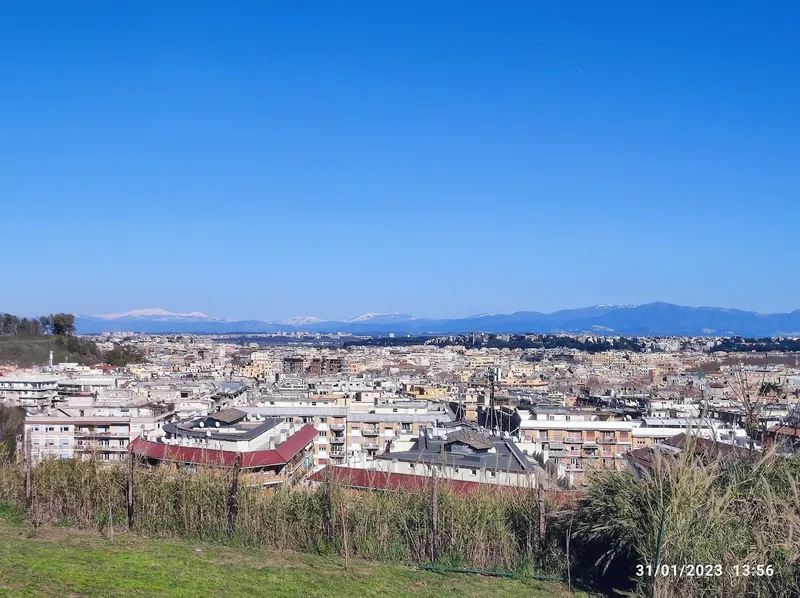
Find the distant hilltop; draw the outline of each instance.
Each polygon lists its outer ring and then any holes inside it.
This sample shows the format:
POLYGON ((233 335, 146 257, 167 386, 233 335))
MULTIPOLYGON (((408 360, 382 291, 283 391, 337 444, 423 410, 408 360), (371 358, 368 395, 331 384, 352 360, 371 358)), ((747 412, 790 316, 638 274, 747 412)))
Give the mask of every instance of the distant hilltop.
POLYGON ((242 320, 236 321, 217 318, 199 312, 177 313, 157 308, 93 316, 79 316, 75 321, 78 334, 127 331, 150 333, 237 333, 304 332, 371 334, 395 333, 400 334, 455 334, 476 331, 503 333, 588 333, 601 335, 654 336, 800 336, 800 309, 789 313, 765 314, 748 311, 715 307, 690 307, 657 302, 643 305, 604 305, 558 311, 549 314, 530 311, 521 311, 508 314, 484 314, 462 318, 442 319, 422 318, 400 313, 370 313, 345 321, 324 320, 313 316, 302 316, 279 321, 242 320))

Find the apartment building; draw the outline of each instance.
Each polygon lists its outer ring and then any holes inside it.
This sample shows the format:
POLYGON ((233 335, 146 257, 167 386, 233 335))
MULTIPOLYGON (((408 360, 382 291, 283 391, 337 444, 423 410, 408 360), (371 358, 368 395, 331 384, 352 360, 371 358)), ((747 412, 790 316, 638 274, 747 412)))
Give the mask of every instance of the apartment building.
MULTIPOLYGON (((25 421, 23 442, 30 442, 31 459, 34 463, 47 458, 67 459, 95 457, 102 461, 113 461, 122 459, 126 453, 128 444, 138 437, 158 429, 174 417, 174 413, 158 406, 140 407, 112 407, 85 406, 78 408, 57 408, 45 414, 29 415, 25 421)), ((19 446, 19 451, 25 451, 25 446, 19 446)))
POLYGON ((60 396, 64 397, 75 396, 96 395, 103 392, 115 389, 119 387, 119 382, 117 378, 113 377, 80 377, 74 378, 58 379, 58 391, 60 396))
POLYGON ((361 401, 357 396, 322 396, 284 400, 275 397, 241 409, 249 414, 282 419, 291 424, 311 424, 317 431, 317 436, 314 440, 314 461, 318 464, 334 463, 340 464, 370 460, 387 450, 387 446, 407 449, 422 430, 445 426, 454 421, 455 416, 444 404, 383 398, 375 398, 371 401, 361 401))
POLYGON ((192 468, 204 465, 227 468, 233 467, 237 461, 245 477, 244 482, 268 487, 300 480, 313 465, 311 453, 316 431, 312 426, 288 424, 281 418, 268 418, 247 413, 238 409, 227 409, 188 420, 168 423, 163 426, 163 433, 156 441, 138 437, 129 446, 131 453, 151 464, 176 464, 192 468))
POLYGON ((35 413, 51 407, 58 398, 58 379, 54 376, 48 374, 19 373, 12 375, 0 377, 0 402, 12 406, 24 407, 28 413, 35 413))

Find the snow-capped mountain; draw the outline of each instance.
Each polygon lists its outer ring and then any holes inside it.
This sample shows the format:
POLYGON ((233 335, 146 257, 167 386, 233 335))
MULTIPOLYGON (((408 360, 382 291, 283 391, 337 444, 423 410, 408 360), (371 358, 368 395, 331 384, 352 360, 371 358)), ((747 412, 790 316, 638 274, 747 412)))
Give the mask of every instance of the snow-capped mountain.
POLYGON ((420 318, 400 313, 367 313, 347 321, 333 321, 312 317, 294 317, 279 322, 251 320, 234 321, 215 318, 199 312, 177 313, 160 309, 146 309, 88 317, 76 317, 77 332, 85 334, 120 331, 131 331, 155 333, 245 333, 295 331, 327 333, 346 332, 357 334, 412 333, 419 334, 456 334, 473 331, 502 333, 521 332, 557 333, 562 332, 652 336, 657 335, 696 335, 793 336, 800 335, 800 310, 781 314, 763 314, 732 309, 708 307, 689 307, 658 302, 644 305, 600 305, 547 313, 523 311, 506 314, 481 314, 464 318, 436 319, 420 318))
POLYGON ((320 318, 311 316, 297 316, 284 320, 280 321, 279 324, 289 326, 301 326, 321 323, 326 321, 320 318))
POLYGON ((373 323, 382 322, 380 323, 389 322, 402 322, 415 320, 419 319, 408 314, 396 313, 367 313, 347 321, 351 323, 368 322, 373 323))
POLYGON ((87 318, 103 320, 121 320, 125 319, 140 320, 173 321, 225 321, 222 319, 213 317, 201 312, 192 312, 186 313, 172 312, 159 308, 151 308, 147 309, 137 309, 122 313, 113 313, 89 316, 87 318))

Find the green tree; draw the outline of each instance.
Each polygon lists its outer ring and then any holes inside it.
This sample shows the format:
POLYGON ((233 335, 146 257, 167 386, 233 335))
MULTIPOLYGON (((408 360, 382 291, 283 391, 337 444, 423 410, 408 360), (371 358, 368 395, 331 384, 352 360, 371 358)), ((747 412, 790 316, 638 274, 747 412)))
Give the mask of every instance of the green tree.
POLYGON ((13 315, 14 314, 4 313, 2 321, 2 333, 10 335, 16 335, 18 327, 20 322, 18 317, 13 315))
POLYGON ((75 332, 74 315, 64 313, 61 313, 50 316, 52 323, 52 333, 58 335, 71 335, 75 332))
POLYGON ((133 349, 119 345, 115 345, 114 348, 106 352, 105 357, 105 361, 110 365, 117 367, 124 367, 131 363, 142 363, 146 361, 142 355, 133 349))
POLYGON ((53 334, 53 320, 52 316, 43 316, 39 318, 39 320, 43 334, 53 334))

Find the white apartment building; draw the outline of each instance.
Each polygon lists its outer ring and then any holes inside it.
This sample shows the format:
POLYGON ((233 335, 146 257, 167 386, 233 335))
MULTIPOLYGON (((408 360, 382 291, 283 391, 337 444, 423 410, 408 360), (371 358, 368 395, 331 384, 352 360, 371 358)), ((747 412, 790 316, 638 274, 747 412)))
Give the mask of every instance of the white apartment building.
MULTIPOLYGON (((121 460, 127 452, 127 447, 135 438, 158 429, 173 418, 174 413, 165 411, 159 412, 149 407, 97 407, 54 408, 47 414, 29 415, 25 421, 23 443, 30 442, 32 463, 48 458, 66 459, 71 458, 87 458, 94 456, 103 461, 121 460)), ((24 451, 24 444, 17 449, 24 451)))
POLYGON ((23 407, 30 413, 35 413, 52 406, 58 396, 58 378, 47 374, 16 374, 11 376, 0 377, 0 401, 9 405, 23 407))
POLYGON ((247 414, 281 418, 291 424, 310 424, 316 428, 318 435, 314 442, 314 459, 316 464, 356 462, 372 459, 386 450, 387 443, 391 442, 392 450, 404 450, 411 445, 422 429, 432 429, 450 423, 455 419, 453 414, 444 404, 419 401, 391 401, 384 398, 376 405, 378 401, 358 402, 351 397, 346 400, 341 398, 315 397, 297 400, 283 400, 270 396, 268 401, 263 400, 256 405, 242 408, 247 414))

